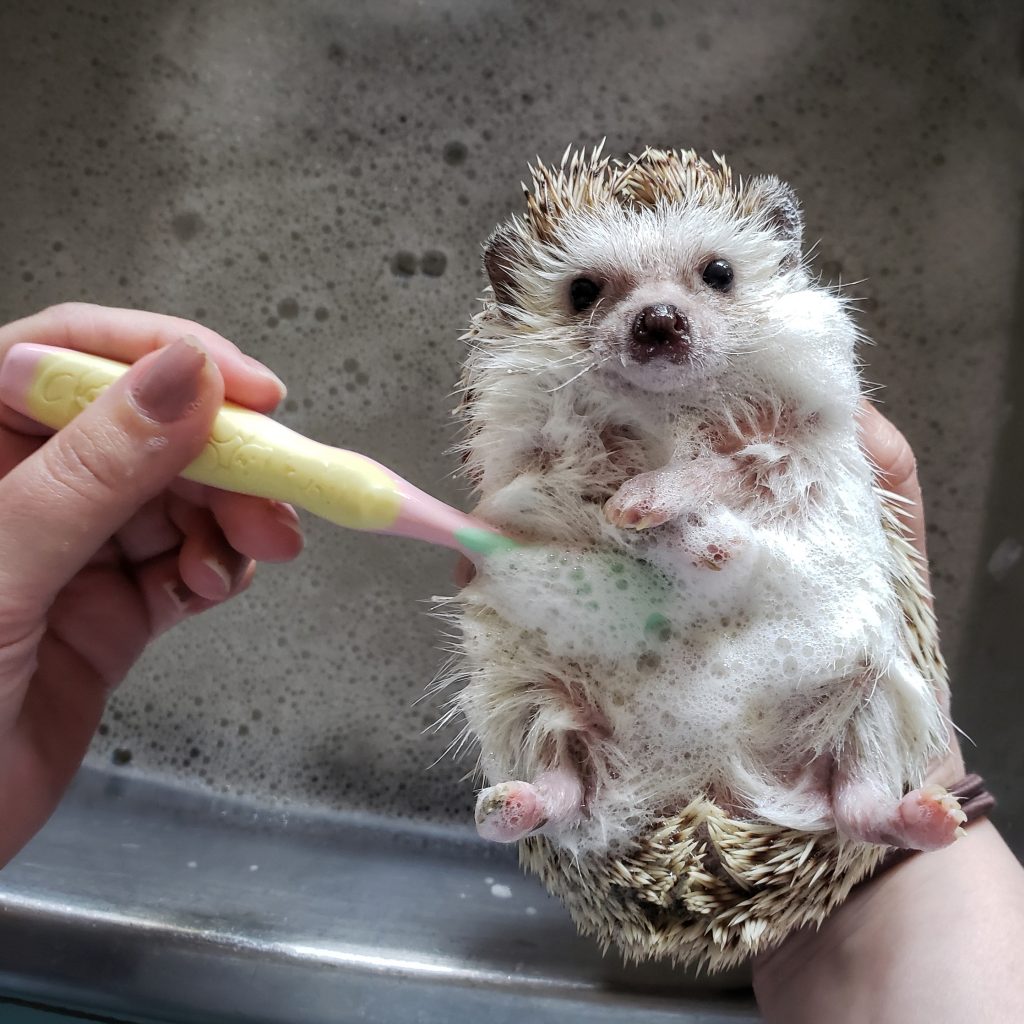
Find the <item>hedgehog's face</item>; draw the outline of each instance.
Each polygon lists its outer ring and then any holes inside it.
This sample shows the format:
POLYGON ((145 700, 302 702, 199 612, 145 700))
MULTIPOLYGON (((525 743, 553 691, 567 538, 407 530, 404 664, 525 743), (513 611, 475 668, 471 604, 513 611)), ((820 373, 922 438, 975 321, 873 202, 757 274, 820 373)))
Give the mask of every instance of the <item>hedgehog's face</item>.
MULTIPOLYGON (((520 325, 524 333, 564 336, 566 346, 592 353, 601 372, 612 372, 636 387, 653 392, 684 391, 722 380, 723 374, 764 350, 761 329, 771 304, 791 290, 799 258, 801 219, 791 192, 773 179, 764 179, 766 203, 741 217, 723 203, 704 201, 659 202, 649 207, 609 202, 564 214, 549 242, 538 242, 506 228, 492 237, 484 262, 505 316, 520 325)), ((552 357, 578 367, 581 360, 569 360, 552 345, 552 357)))
POLYGON ((616 206, 584 213, 566 224, 560 239, 564 248, 564 270, 557 284, 562 315, 599 359, 603 367, 644 390, 661 392, 688 389, 704 381, 716 379, 751 347, 752 326, 769 293, 779 291, 779 272, 788 250, 776 237, 726 216, 716 208, 678 204, 635 211, 616 206))

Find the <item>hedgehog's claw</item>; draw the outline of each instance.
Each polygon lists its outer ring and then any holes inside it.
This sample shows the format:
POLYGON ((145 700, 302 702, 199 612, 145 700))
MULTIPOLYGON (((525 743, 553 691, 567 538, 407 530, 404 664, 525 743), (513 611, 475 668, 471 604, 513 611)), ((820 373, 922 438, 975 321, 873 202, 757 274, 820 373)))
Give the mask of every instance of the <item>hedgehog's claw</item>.
POLYGON ((678 516, 681 510, 672 507, 672 503, 666 500, 669 493, 662 485, 660 472, 642 473, 626 481, 606 503, 604 507, 605 516, 612 525, 621 529, 644 530, 659 526, 678 516))

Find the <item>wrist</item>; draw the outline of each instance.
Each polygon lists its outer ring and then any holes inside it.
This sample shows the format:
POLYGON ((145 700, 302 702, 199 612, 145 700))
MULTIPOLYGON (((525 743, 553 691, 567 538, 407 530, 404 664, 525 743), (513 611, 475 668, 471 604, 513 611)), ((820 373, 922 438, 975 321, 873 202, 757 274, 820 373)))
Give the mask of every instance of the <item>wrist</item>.
POLYGON ((982 819, 969 826, 965 837, 944 850, 911 857, 863 885, 815 931, 803 930, 788 937, 778 948, 754 960, 754 988, 766 1021, 793 1024, 826 1020, 837 1023, 872 1020, 915 1024, 939 1020, 1024 1019, 1024 993, 1019 982, 1024 970, 1024 872, 990 822, 982 819))

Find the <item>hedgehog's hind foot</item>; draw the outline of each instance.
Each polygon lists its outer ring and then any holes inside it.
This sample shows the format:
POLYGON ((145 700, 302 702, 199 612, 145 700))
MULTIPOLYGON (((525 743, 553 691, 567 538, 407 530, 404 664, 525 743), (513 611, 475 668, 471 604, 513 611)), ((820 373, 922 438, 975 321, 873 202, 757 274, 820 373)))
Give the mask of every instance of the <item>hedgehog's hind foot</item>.
POLYGON ((947 846, 965 833, 962 827, 967 818, 956 798, 940 785, 928 785, 907 794, 900 802, 898 810, 904 836, 909 839, 908 847, 921 850, 934 850, 947 846))
POLYGON ((911 791, 895 804, 881 796, 871 787, 862 783, 847 781, 838 786, 833 795, 833 808, 837 830, 843 834, 862 841, 924 851, 937 850, 949 845, 963 834, 961 826, 966 818, 957 800, 941 786, 930 785, 911 791))
POLYGON ((569 824, 578 819, 582 810, 583 789, 579 779, 568 771, 556 770, 541 773, 534 783, 515 780, 492 786, 480 792, 476 807, 475 818, 478 832, 483 838, 498 842, 514 842, 530 834, 555 826, 569 824))

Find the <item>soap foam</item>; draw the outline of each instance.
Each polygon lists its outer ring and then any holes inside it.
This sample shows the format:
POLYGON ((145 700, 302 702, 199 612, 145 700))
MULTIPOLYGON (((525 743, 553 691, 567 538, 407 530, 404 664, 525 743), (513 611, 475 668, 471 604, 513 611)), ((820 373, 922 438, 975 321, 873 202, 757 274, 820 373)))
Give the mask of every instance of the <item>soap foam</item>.
MULTIPOLYGON (((833 492, 833 507, 809 529, 782 519, 754 528, 726 511, 695 526, 673 523, 658 529, 655 542, 641 533, 628 549, 524 548, 494 556, 466 594, 520 632, 511 655, 525 674, 533 664, 571 683, 573 713, 607 723, 590 747, 596 758, 609 758, 613 769, 597 768, 587 821, 559 840, 577 848, 607 844, 634 832, 653 814, 706 792, 804 827, 824 827, 822 793, 784 794, 778 779, 836 743, 836 728, 853 703, 867 697, 885 665, 900 658, 891 588, 886 572, 888 554, 875 500, 865 501, 864 480, 851 476, 833 492), (695 563, 694 554, 714 532, 729 556, 721 566, 695 563)), ((564 730, 565 703, 536 708, 529 728, 564 730)), ((491 757, 489 775, 512 777, 524 768, 521 746, 511 760, 491 757)), ((481 652, 494 665, 511 656, 507 636, 503 651, 481 652)), ((486 738, 488 726, 468 707, 471 727, 486 738)))
POLYGON ((477 587, 479 595, 507 621, 543 635, 548 652, 556 657, 575 658, 592 656, 615 663, 628 658, 635 659, 666 642, 673 629, 667 611, 678 606, 677 583, 654 567, 626 554, 595 550, 570 551, 541 547, 505 551, 491 557, 477 587))

